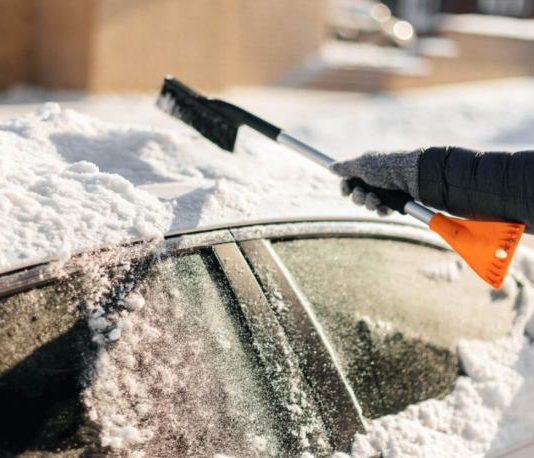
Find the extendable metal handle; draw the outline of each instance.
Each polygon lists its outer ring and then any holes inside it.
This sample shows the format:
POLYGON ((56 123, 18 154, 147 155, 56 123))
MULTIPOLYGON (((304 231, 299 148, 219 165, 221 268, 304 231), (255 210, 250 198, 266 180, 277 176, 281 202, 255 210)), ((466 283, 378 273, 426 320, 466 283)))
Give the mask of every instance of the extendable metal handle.
POLYGON ((428 225, 435 213, 431 210, 424 206, 412 200, 407 203, 404 208, 405 213, 424 223, 428 225))
POLYGON ((276 140, 277 142, 294 150, 300 153, 309 159, 326 168, 336 160, 328 156, 306 144, 297 139, 282 131, 278 136, 276 140))

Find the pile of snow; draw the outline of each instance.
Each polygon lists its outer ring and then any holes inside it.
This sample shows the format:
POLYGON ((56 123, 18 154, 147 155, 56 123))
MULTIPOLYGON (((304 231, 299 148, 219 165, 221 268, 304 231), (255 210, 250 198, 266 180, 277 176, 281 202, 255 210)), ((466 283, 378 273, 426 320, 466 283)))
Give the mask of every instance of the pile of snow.
POLYGON ((0 217, 6 229, 0 235, 0 271, 51 258, 66 258, 73 252, 115 244, 126 240, 158 238, 173 230, 241 221, 284 217, 329 216, 334 213, 355 214, 354 206, 348 201, 339 197, 337 178, 321 168, 267 140, 243 133, 237 154, 225 153, 177 123, 174 132, 106 123, 70 110, 62 110, 58 104, 45 104, 33 114, 0 123, 0 217))
MULTIPOLYGON (((386 416, 370 421, 365 435, 356 435, 352 450, 353 457, 371 458, 382 452, 383 458, 410 457, 449 457, 476 458, 485 456, 500 457, 522 444, 528 443, 534 439, 534 314, 534 304, 530 287, 526 286, 519 297, 514 325, 507 335, 493 341, 461 340, 457 347, 460 364, 466 375, 459 377, 452 392, 442 400, 432 399, 410 406, 398 414, 386 416)), ((532 281, 532 267, 534 263, 534 250, 524 246, 515 261, 516 269, 532 281)))
POLYGON ((131 130, 106 125, 71 111, 62 111, 57 104, 46 104, 32 115, 0 123, 0 217, 3 229, 0 233, 0 270, 17 267, 30 260, 43 260, 49 257, 68 257, 71 252, 120 242, 127 239, 161 237, 172 222, 172 213, 169 206, 148 193, 137 188, 124 177, 100 170, 94 158, 99 156, 102 161, 123 163, 126 151, 133 152, 153 137, 151 131, 131 130))
POLYGON ((534 417, 534 348, 531 344, 531 337, 525 333, 532 325, 528 320, 532 304, 524 300, 521 312, 510 334, 495 341, 460 341, 458 348, 460 362, 467 376, 458 378, 453 392, 441 400, 432 399, 410 406, 399 414, 386 416, 369 422, 367 435, 357 435, 352 448, 353 457, 372 457, 381 451, 385 458, 430 456, 437 457, 482 457, 488 454, 495 456, 533 437, 534 417))
MULTIPOLYGON (((145 320, 138 317, 145 305, 144 296, 130 291, 133 285, 131 255, 143 256, 150 250, 155 248, 156 242, 119 250, 105 251, 94 254, 83 254, 72 261, 83 268, 89 287, 85 295, 85 306, 87 313, 87 322, 91 335, 91 339, 96 348, 94 359, 88 367, 85 376, 90 381, 84 390, 83 399, 89 418, 100 425, 100 444, 105 447, 117 448, 132 447, 149 439, 150 431, 139 426, 139 412, 153 407, 140 405, 135 412, 127 397, 125 387, 131 380, 128 371, 136 365, 136 359, 141 353, 137 345, 141 334, 145 339, 144 345, 149 344, 156 345, 159 337, 157 330, 151 328, 145 320), (117 372, 109 350, 122 340, 127 343, 127 351, 120 354, 122 364, 125 368, 121 373, 117 372), (124 286, 118 293, 118 300, 109 301, 109 287, 113 277, 114 280, 122 279, 124 286), (109 270, 109 262, 118 263, 109 270), (132 340, 132 335, 137 335, 137 340, 132 340), (152 340, 148 343, 147 336, 152 340)), ((128 456, 142 456, 133 451, 128 456)), ((137 389, 136 394, 144 387, 140 385, 137 389)), ((155 386, 155 382, 150 380, 151 385, 155 386)), ((146 373, 138 376, 145 377, 146 373)))
MULTIPOLYGON (((398 414, 386 416, 370 421, 367 426, 367 433, 356 435, 352 448, 352 457, 372 458, 380 454, 385 458, 409 457, 480 458, 485 456, 500 457, 524 444, 530 444, 534 437, 534 317, 534 303, 530 286, 525 285, 516 305, 517 313, 513 327, 507 335, 492 341, 470 340, 460 340, 457 347, 459 362, 466 376, 459 377, 452 392, 442 400, 432 399, 410 406, 398 414)), ((533 281, 534 250, 524 246, 514 261, 519 276, 533 281)), ((435 278, 442 277, 453 282, 456 275, 455 269, 461 269, 463 265, 452 262, 436 266, 424 272, 435 278)))
POLYGON ((188 142, 175 140, 175 148, 168 149, 153 162, 154 167, 163 172, 173 183, 146 186, 151 192, 171 202, 176 216, 172 225, 173 229, 187 228, 240 221, 261 220, 273 218, 348 215, 363 214, 349 200, 340 198, 339 180, 328 171, 274 143, 244 129, 242 133, 235 153, 224 152, 201 138, 188 142), (181 187, 193 191, 186 193, 175 193, 181 187))

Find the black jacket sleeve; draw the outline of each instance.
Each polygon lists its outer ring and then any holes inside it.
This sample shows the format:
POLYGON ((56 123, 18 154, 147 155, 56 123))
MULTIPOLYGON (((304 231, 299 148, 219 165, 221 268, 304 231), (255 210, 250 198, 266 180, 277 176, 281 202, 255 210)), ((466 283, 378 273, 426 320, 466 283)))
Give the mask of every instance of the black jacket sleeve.
POLYGON ((514 153, 500 152, 481 152, 455 147, 434 147, 423 150, 419 160, 419 197, 423 204, 446 211, 452 214, 470 218, 502 220, 526 223, 530 233, 534 228, 534 151, 523 151, 514 153))

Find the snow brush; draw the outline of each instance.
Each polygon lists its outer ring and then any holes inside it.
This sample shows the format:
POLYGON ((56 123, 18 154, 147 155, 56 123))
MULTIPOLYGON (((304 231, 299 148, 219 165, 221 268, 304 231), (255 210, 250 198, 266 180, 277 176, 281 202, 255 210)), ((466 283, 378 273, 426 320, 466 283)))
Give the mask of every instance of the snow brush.
MULTIPOLYGON (((434 211, 414 201, 412 197, 404 192, 388 190, 371 186, 356 177, 348 181, 352 188, 359 187, 378 196, 382 203, 401 214, 407 214, 424 223, 433 231, 440 235, 481 278, 495 288, 501 287, 524 229, 525 225, 519 223, 472 220, 450 217, 434 211)), ((336 160, 293 137, 279 128, 239 107, 221 100, 206 98, 172 77, 166 77, 157 102, 158 107, 192 127, 203 136, 225 150, 232 152, 235 146, 239 127, 245 125, 275 141, 292 149, 327 169, 336 160)))

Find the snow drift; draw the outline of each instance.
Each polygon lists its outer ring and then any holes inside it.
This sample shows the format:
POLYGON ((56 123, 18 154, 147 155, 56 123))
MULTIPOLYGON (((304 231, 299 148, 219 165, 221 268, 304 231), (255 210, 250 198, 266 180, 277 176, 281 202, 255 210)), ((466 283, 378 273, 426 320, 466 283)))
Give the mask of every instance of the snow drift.
POLYGON ((133 151, 143 134, 148 142, 151 132, 132 131, 103 124, 72 111, 62 111, 58 104, 46 104, 32 115, 0 123, 0 219, 2 226, 0 233, 0 270, 17 267, 30 260, 43 260, 49 257, 68 257, 71 252, 120 242, 127 239, 161 237, 172 221, 172 215, 169 206, 148 193, 135 187, 131 182, 119 175, 101 171, 94 161, 86 160, 98 155, 111 163, 125 160, 121 151, 133 151), (118 136, 124 140, 120 142, 112 140, 118 136))
POLYGON ((0 219, 4 228, 0 233, 0 271, 11 270, 28 264, 54 258, 67 258, 71 253, 136 239, 150 239, 160 237, 173 230, 256 219, 287 217, 332 215, 337 210, 350 215, 357 212, 351 203, 339 197, 337 179, 326 171, 264 139, 244 135, 237 154, 226 154, 176 123, 176 132, 106 123, 71 110, 63 110, 58 104, 48 103, 39 108, 34 114, 0 122, 0 219))

